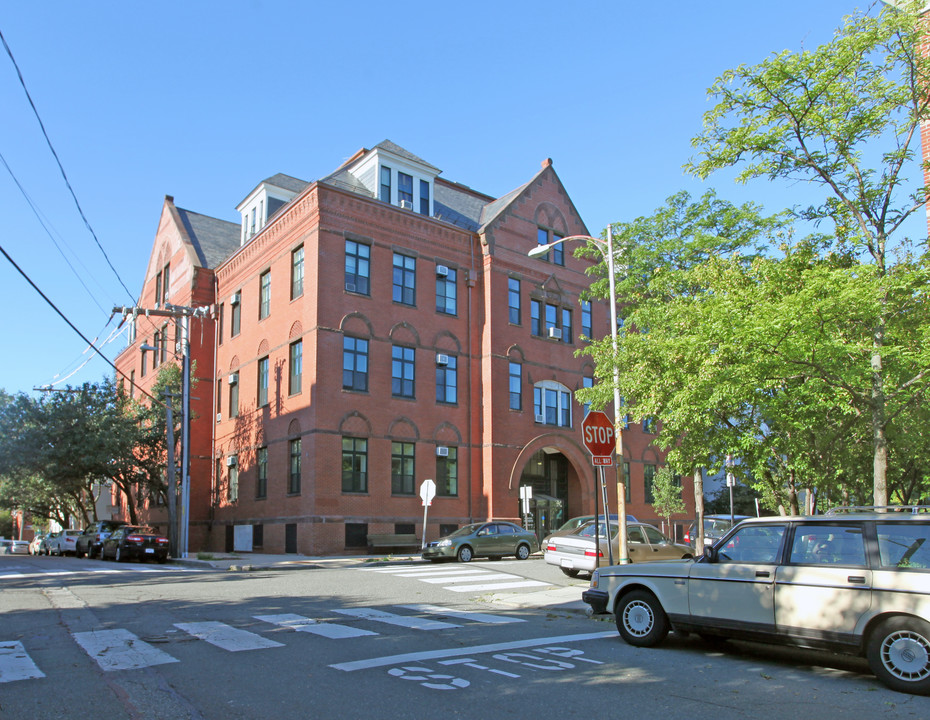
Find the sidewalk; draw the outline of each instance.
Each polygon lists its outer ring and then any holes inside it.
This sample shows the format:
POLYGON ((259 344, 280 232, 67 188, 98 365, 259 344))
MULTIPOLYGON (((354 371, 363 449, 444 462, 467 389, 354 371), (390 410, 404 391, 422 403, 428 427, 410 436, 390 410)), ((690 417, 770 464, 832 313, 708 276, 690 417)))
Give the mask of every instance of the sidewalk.
MULTIPOLYGON (((419 554, 403 555, 304 556, 295 554, 281 555, 249 553, 213 553, 174 559, 169 562, 178 565, 212 568, 232 572, 246 572, 263 569, 338 568, 416 563, 429 564, 420 558, 419 554)), ((569 586, 531 592, 497 592, 482 599, 491 604, 517 609, 546 608, 550 610, 575 614, 590 614, 590 607, 581 600, 582 586, 569 586)))

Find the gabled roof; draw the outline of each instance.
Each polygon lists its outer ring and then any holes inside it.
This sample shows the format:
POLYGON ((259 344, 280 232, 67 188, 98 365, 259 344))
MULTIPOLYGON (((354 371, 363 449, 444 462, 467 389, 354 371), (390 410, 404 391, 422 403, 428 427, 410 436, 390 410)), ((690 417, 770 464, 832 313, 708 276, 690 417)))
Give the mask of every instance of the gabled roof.
POLYGON ((174 206, 189 237, 201 265, 206 268, 211 269, 216 267, 240 247, 240 225, 180 208, 174 206))
POLYGON ((437 173, 441 172, 439 169, 410 152, 389 140, 385 140, 375 145, 373 149, 381 149, 396 155, 406 160, 420 164, 432 169, 437 173))

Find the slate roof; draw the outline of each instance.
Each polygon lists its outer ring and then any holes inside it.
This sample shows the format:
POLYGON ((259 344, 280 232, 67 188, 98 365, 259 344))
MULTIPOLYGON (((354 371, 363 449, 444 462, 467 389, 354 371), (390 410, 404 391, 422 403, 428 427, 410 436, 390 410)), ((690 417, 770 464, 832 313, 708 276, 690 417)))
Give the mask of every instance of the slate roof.
POLYGON ((240 225, 176 207, 177 212, 194 248, 201 265, 206 268, 213 269, 240 247, 240 225))

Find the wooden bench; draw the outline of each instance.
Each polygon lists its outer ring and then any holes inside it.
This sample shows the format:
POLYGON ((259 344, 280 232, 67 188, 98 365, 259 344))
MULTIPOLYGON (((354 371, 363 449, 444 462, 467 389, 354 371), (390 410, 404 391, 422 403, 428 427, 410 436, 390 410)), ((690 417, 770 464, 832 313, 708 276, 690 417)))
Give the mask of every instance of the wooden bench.
POLYGON ((407 549, 420 550, 420 542, 415 534, 404 534, 393 533, 389 534, 367 534, 367 544, 369 551, 392 549, 407 549))

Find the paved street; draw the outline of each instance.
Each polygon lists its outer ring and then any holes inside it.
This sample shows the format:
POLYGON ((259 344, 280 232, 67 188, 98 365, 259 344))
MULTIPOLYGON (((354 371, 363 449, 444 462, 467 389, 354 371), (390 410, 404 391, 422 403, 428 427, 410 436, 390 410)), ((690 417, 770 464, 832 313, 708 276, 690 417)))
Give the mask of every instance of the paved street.
POLYGON ((41 720, 45 718, 279 718, 334 717, 410 718, 498 716, 616 716, 620 701, 624 717, 805 718, 924 718, 930 716, 930 700, 890 692, 870 675, 863 660, 742 643, 714 647, 695 637, 671 637, 663 647, 649 650, 629 647, 618 638, 611 617, 589 618, 569 601, 586 583, 569 579, 540 560, 444 564, 308 560, 258 563, 259 558, 167 566, 110 563, 71 558, 0 556, 0 716, 5 720, 41 720))

